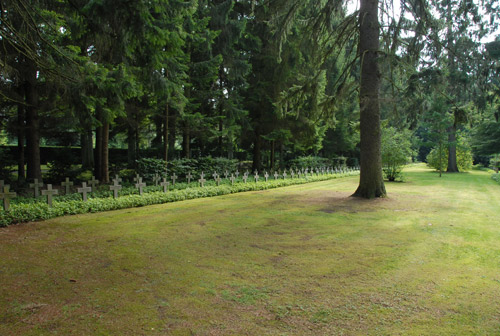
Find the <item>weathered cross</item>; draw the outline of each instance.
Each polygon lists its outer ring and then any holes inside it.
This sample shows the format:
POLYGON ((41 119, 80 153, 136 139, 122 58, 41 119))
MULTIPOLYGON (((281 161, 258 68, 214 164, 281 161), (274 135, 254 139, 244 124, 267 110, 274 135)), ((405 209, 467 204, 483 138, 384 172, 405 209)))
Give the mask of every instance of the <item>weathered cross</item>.
POLYGON ((294 170, 292 168, 290 173, 292 180, 294 178, 295 174, 294 170))
POLYGON ((10 187, 9 185, 3 185, 2 191, 1 189, 0 192, 0 199, 3 199, 3 206, 5 211, 9 210, 10 206, 10 198, 12 198, 16 197, 16 193, 15 192, 11 192, 9 191, 10 187))
POLYGON ((256 170, 254 176, 255 182, 258 182, 259 178, 259 176, 257 171, 256 170))
POLYGON ((120 176, 116 174, 115 176, 115 180, 114 178, 113 181, 116 180, 117 180, 117 182, 118 184, 122 182, 122 178, 118 177, 120 176))
POLYGON ((168 190, 169 184, 170 184, 165 177, 164 177, 162 182, 159 184, 163 187, 163 191, 165 194, 168 190))
POLYGON ((66 177, 65 181, 61 183, 61 186, 65 187, 65 194, 69 194, 70 192, 70 187, 73 186, 73 181, 72 183, 69 179, 69 177, 66 177))
POLYGON ((282 175, 284 180, 285 178, 286 180, 287 174, 286 169, 285 169, 282 175))
POLYGON ((204 187, 204 182, 205 184, 206 180, 204 177, 205 176, 203 172, 200 175, 200 179, 197 181, 199 182, 201 187, 204 187))
POLYGON ((274 176, 275 180, 277 180, 279 176, 278 172, 276 171, 275 170, 274 176))
POLYGON ((137 183, 136 182, 135 187, 139 189, 139 195, 142 195, 143 193, 143 188, 146 187, 146 183, 143 182, 141 177, 139 177, 137 183))
POLYGON ((235 174, 231 174, 230 180, 232 185, 234 185, 235 179, 236 179, 234 175, 235 174))
POLYGON ((159 175, 160 174, 155 173, 155 175, 153 177, 153 181, 155 185, 155 186, 159 186, 158 185, 161 179, 159 175))
POLYGON ((300 180, 301 177, 301 172, 299 168, 297 171, 297 175, 300 180))
POLYGON ((215 181, 216 179, 217 181, 217 179, 219 175, 218 176, 217 172, 214 172, 212 175, 215 181))
POLYGON ((172 181, 172 184, 175 189, 175 183, 178 177, 179 176, 176 176, 175 172, 174 172, 171 177, 172 181))
POLYGON ((96 192, 96 187, 99 182, 99 180, 96 180, 94 175, 93 177, 92 175, 92 178, 88 183, 92 188, 93 193, 95 190, 96 192))
POLYGON ((40 195, 39 188, 43 188, 43 181, 38 182, 38 179, 35 178, 34 181, 34 183, 29 184, 30 188, 34 188, 34 196, 37 197, 40 195))
POLYGON ((137 173, 136 175, 133 179, 134 182, 138 182, 140 177, 139 173, 138 175, 137 173))
POLYGON ((238 169, 235 173, 236 178, 238 178, 240 173, 239 173, 238 169))
POLYGON ((47 197, 47 202, 49 206, 52 206, 52 198, 53 196, 58 194, 58 190, 56 189, 52 189, 52 184, 47 184, 47 190, 42 190, 42 195, 46 195, 47 197))
POLYGON ((229 174, 228 170, 225 170, 224 175, 225 179, 227 179, 229 175, 229 174))
POLYGON ((265 181, 268 182, 269 175, 266 170, 264 176, 265 177, 265 181))
POLYGON ((191 180, 193 177, 191 173, 192 172, 189 172, 186 177, 189 185, 191 182, 191 180))
POLYGON ((113 185, 108 188, 113 191, 113 195, 115 199, 118 197, 118 191, 122 189, 122 187, 123 186, 119 185, 119 180, 120 179, 116 178, 114 179, 113 180, 113 185))
POLYGON ((82 187, 77 189, 78 194, 79 193, 82 193, 83 201, 87 201, 87 193, 92 191, 91 187, 88 187, 86 182, 82 182, 82 187))
POLYGON ((246 173, 243 175, 243 179, 244 183, 247 183, 248 175, 246 173))
POLYGON ((217 186, 220 186, 221 179, 220 176, 217 175, 216 179, 215 180, 217 184, 217 186))

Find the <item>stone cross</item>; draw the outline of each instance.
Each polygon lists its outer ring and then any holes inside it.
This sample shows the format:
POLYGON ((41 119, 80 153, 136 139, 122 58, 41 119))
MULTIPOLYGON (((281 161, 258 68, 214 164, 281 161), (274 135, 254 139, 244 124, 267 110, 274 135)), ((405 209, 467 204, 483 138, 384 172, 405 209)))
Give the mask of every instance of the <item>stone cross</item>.
POLYGON ((219 176, 217 172, 214 172, 212 175, 215 181, 216 179, 217 181, 218 176, 219 176))
POLYGON ((188 183, 189 185, 191 182, 191 180, 193 177, 191 173, 191 170, 186 176, 188 183))
POLYGON ((178 177, 179 176, 176 176, 175 172, 174 172, 171 177, 172 181, 172 184, 175 189, 175 183, 178 177))
POLYGON ((249 175, 245 174, 244 173, 243 178, 244 183, 247 183, 248 176, 249 175))
POLYGON ((295 174, 294 170, 292 168, 290 173, 292 180, 294 178, 295 174))
POLYGON ((86 182, 82 182, 82 187, 77 189, 78 194, 79 193, 82 193, 83 201, 87 201, 87 193, 92 191, 91 187, 88 187, 86 182))
POLYGON ((300 180, 301 177, 301 171, 299 170, 297 170, 297 175, 300 180))
POLYGON ((118 191, 122 189, 122 187, 123 186, 119 185, 119 178, 114 178, 116 179, 113 179, 114 184, 108 188, 113 191, 113 195, 115 199, 118 197, 118 191))
POLYGON ((225 170, 224 175, 225 179, 227 179, 229 175, 229 174, 228 170, 225 170))
POLYGON ((143 187, 146 187, 146 183, 143 182, 141 177, 139 177, 137 183, 136 182, 135 187, 139 189, 139 195, 142 195, 143 193, 143 187))
POLYGON ((275 180, 277 180, 279 175, 277 171, 275 171, 274 176, 275 180))
POLYGON ((199 182, 201 187, 204 187, 204 184, 206 181, 204 173, 202 172, 200 175, 200 179, 197 181, 199 182))
POLYGON ((255 182, 258 182, 259 178, 258 172, 256 171, 254 175, 255 182))
POLYGON ((235 179, 236 179, 234 175, 235 174, 231 174, 230 180, 232 185, 234 185, 235 179))
POLYGON ((4 183, 4 180, 0 180, 0 191, 2 191, 5 186, 9 186, 10 188, 10 185, 4 183))
POLYGON ((113 181, 116 180, 117 180, 117 182, 118 184, 122 182, 122 178, 118 177, 120 176, 116 174, 115 176, 115 180, 114 178, 113 181))
POLYGON ((282 175, 284 180, 285 179, 286 179, 287 176, 286 169, 285 169, 282 175))
POLYGON ((219 175, 217 175, 217 178, 216 176, 215 180, 217 184, 217 186, 220 186, 221 179, 219 175))
POLYGON ((164 177, 162 182, 159 184, 163 187, 163 191, 165 194, 168 190, 168 187, 170 183, 169 183, 165 177, 164 177))
POLYGON ((69 194, 70 192, 70 187, 73 186, 73 182, 70 181, 68 177, 66 177, 65 182, 63 182, 62 181, 61 186, 65 187, 65 194, 69 194))
POLYGON ((52 189, 52 184, 47 184, 47 190, 42 190, 42 195, 46 195, 47 197, 47 202, 49 206, 52 206, 52 198, 53 196, 58 194, 58 190, 56 189, 52 189))
POLYGON ((140 177, 139 173, 138 175, 137 173, 136 175, 133 179, 134 182, 138 182, 138 181, 140 177))
POLYGON ((159 174, 156 173, 153 177, 153 181, 156 187, 157 186, 158 186, 159 183, 161 179, 159 175, 159 174))
POLYGON ((96 187, 99 182, 99 180, 96 180, 94 175, 93 177, 92 175, 92 177, 91 181, 88 181, 88 184, 90 184, 92 188, 92 191, 96 191, 96 187))
POLYGON ((37 197, 41 194, 40 193, 39 188, 43 188, 43 181, 38 182, 38 179, 35 178, 34 181, 34 183, 29 184, 30 188, 34 188, 34 196, 37 197))
POLYGON ((0 192, 0 199, 3 199, 3 206, 5 211, 9 210, 10 206, 10 198, 13 198, 17 196, 15 192, 10 192, 9 190, 10 186, 8 185, 3 185, 2 191, 1 189, 0 192))
POLYGON ((265 181, 268 182, 269 175, 266 170, 264 176, 265 177, 265 181))
POLYGON ((239 173, 238 169, 235 173, 236 178, 238 178, 240 173, 239 173))
POLYGON ((306 167, 304 171, 305 176, 307 177, 308 172, 308 168, 306 167))

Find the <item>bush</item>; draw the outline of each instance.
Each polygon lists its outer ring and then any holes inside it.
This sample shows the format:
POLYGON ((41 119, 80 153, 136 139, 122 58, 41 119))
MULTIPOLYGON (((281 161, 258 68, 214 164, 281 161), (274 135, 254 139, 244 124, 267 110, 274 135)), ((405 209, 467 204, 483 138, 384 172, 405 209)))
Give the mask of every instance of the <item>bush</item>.
MULTIPOLYGON (((426 159, 428 166, 437 170, 441 170, 446 170, 448 159, 448 152, 447 148, 443 148, 441 155, 441 169, 440 169, 440 165, 439 150, 434 147, 428 155, 426 159)), ((460 171, 467 171, 472 169, 473 162, 473 158, 472 153, 469 149, 457 146, 457 165, 460 171)))
POLYGON ((157 174, 161 176, 166 176, 166 171, 167 165, 165 160, 152 158, 141 158, 136 161, 137 165, 137 173, 145 180, 152 180, 155 175, 157 174))
POLYGON ((390 181, 394 181, 398 179, 402 179, 402 170, 405 165, 410 162, 413 155, 415 155, 415 151, 412 149, 411 136, 411 132, 407 130, 399 131, 392 127, 384 128, 382 132, 382 161, 384 177, 390 181))
MULTIPOLYGON (((326 158, 324 158, 316 156, 306 156, 304 157, 299 157, 290 161, 289 163, 291 167, 295 167, 299 169, 303 169, 313 167, 317 167, 336 166, 332 161, 326 158)), ((344 157, 341 164, 339 161, 339 165, 345 165, 345 159, 344 157)))
MULTIPOLYGON (((333 179, 345 176, 356 175, 360 172, 348 172, 350 173, 313 176, 303 178, 270 180, 266 183, 263 179, 258 182, 236 183, 232 185, 226 180, 219 186, 215 186, 213 181, 203 188, 199 187, 192 188, 178 189, 164 193, 157 187, 146 187, 144 195, 131 194, 119 197, 115 199, 110 197, 111 191, 90 193, 88 201, 83 203, 78 194, 65 195, 55 198, 51 207, 41 201, 43 198, 26 200, 26 203, 21 203, 22 198, 14 199, 8 211, 0 211, 0 227, 16 223, 41 220, 62 216, 120 209, 172 202, 190 199, 215 196, 246 191, 255 191, 311 182, 333 179)), ((119 192, 123 195, 128 192, 138 192, 133 188, 125 188, 119 192)))

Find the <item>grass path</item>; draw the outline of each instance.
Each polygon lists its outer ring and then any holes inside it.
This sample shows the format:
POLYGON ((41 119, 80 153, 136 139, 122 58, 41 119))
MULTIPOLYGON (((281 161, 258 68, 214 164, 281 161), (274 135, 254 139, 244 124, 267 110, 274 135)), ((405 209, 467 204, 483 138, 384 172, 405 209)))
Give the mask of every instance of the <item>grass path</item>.
POLYGON ((43 222, 18 225, 0 229, 0 335, 387 335, 500 335, 500 188, 485 172, 445 175, 441 178, 420 165, 407 170, 407 183, 387 183, 389 198, 369 201, 347 197, 356 189, 358 176, 264 191, 243 193, 148 207, 59 218, 43 222))

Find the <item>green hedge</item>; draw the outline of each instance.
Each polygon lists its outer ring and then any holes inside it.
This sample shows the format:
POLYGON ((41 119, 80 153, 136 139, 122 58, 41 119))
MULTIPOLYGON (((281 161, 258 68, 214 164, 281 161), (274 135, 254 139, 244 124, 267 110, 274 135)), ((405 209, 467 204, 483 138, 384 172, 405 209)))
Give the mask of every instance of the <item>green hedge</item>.
POLYGON ((86 202, 79 200, 53 200, 53 207, 49 207, 47 204, 39 202, 12 204, 8 211, 0 211, 0 226, 6 226, 17 223, 42 220, 68 215, 80 214, 121 209, 173 202, 191 199, 216 196, 247 191, 256 191, 312 182, 321 181, 360 174, 358 172, 348 172, 350 173, 322 175, 297 179, 285 179, 254 182, 249 179, 247 183, 239 182, 234 185, 226 184, 215 186, 198 187, 175 190, 164 193, 161 191, 155 191, 138 195, 129 195, 116 198, 91 198, 86 202))

